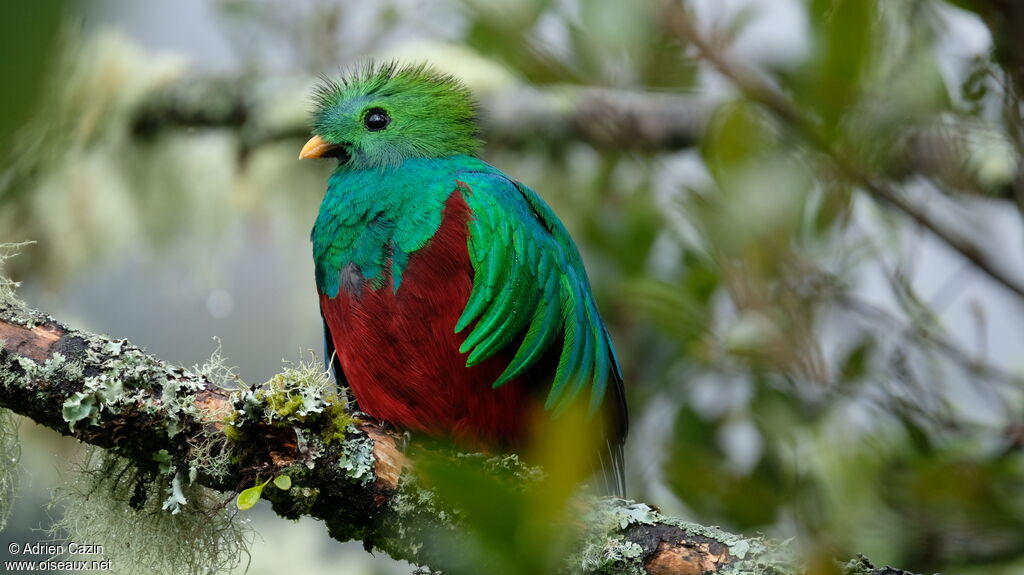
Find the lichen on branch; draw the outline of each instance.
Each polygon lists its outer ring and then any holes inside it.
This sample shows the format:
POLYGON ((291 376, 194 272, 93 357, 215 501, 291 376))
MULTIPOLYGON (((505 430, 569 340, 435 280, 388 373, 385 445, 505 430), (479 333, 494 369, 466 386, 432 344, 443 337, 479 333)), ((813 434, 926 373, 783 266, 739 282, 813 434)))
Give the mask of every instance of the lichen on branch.
MULTIPOLYGON (((324 372, 314 363, 291 368, 259 387, 244 386, 216 353, 211 363, 190 369, 169 365, 127 342, 72 329, 7 297, 0 300, 0 406, 94 446, 79 477, 66 489, 68 513, 60 526, 82 539, 127 541, 125 524, 135 525, 131 535, 150 549, 165 549, 165 540, 202 542, 203 556, 176 551, 169 557, 144 554, 118 560, 118 565, 138 564, 143 571, 208 572, 236 565, 245 555, 246 533, 232 503, 238 492, 260 485, 257 495, 270 501, 275 512, 286 519, 308 516, 323 520, 331 536, 341 541, 359 539, 368 548, 449 573, 473 572, 473 561, 452 563, 451 542, 462 540, 473 528, 457 497, 443 497, 425 485, 400 448, 406 440, 348 412, 324 372)), ((648 505, 620 500, 582 498, 561 503, 573 524, 554 569, 570 573, 639 574, 707 573, 792 574, 804 572, 799 560, 786 544, 734 535, 664 516, 648 505)), ((531 489, 544 477, 515 458, 455 455, 511 483, 505 495, 531 489)), ((856 573, 900 573, 892 570, 863 571, 861 562, 856 573)), ((529 518, 522 525, 543 525, 543 519, 529 518)), ((111 543, 110 552, 130 552, 111 543)))

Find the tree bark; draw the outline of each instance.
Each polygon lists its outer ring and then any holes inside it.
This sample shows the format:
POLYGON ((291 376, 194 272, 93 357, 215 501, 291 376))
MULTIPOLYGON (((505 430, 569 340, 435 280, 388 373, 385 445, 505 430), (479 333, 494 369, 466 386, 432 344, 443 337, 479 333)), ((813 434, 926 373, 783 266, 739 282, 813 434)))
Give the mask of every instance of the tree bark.
MULTIPOLYGON (((128 342, 71 329, 52 318, 12 302, 0 302, 0 405, 51 429, 124 456, 144 469, 158 467, 152 455, 166 449, 175 469, 189 468, 190 446, 216 436, 224 439, 210 456, 226 462, 215 474, 207 464, 195 479, 202 485, 230 493, 252 485, 259 479, 287 473, 305 490, 265 490, 277 514, 290 519, 305 515, 323 520, 332 536, 340 541, 360 539, 368 550, 379 549, 396 558, 431 567, 444 564, 429 535, 439 529, 458 533, 457 515, 434 504, 409 504, 431 500, 417 484, 397 436, 366 420, 348 420, 343 439, 315 441, 337 432, 337 407, 325 404, 321 416, 290 420, 284 411, 253 409, 273 400, 243 386, 233 391, 208 378, 150 356, 128 342)), ((565 557, 568 573, 710 574, 727 571, 749 573, 804 573, 796 554, 786 544, 755 537, 745 537, 667 517, 643 503, 607 498, 594 501, 581 517, 588 529, 574 556, 565 557)), ((910 575, 905 571, 875 566, 860 556, 836 568, 838 574, 910 575)))

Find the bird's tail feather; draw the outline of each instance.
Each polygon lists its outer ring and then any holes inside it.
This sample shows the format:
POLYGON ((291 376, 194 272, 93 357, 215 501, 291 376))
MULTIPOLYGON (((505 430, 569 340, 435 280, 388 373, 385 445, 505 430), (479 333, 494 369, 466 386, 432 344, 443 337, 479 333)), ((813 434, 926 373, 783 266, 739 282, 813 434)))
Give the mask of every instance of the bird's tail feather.
POLYGON ((605 441, 605 449, 599 450, 598 455, 600 467, 597 480, 597 485, 603 494, 623 498, 625 494, 624 452, 622 442, 616 439, 610 439, 605 441))

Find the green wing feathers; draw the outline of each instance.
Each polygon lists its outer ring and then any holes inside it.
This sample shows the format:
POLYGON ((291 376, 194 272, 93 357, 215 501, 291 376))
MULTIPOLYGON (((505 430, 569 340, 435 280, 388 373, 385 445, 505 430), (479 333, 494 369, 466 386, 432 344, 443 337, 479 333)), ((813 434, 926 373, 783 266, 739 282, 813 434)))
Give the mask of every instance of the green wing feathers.
POLYGON ((579 253, 566 230, 550 208, 530 189, 499 174, 476 172, 460 175, 461 189, 474 217, 469 224, 468 250, 474 270, 474 285, 465 309, 456 326, 456 333, 473 326, 459 351, 468 354, 467 367, 486 360, 522 335, 518 350, 506 369, 493 385, 497 387, 515 378, 532 366, 562 334, 562 348, 555 376, 545 404, 546 409, 562 409, 579 396, 585 388, 590 388, 589 410, 592 414, 599 409, 605 394, 611 370, 619 370, 607 331, 597 311, 579 253))

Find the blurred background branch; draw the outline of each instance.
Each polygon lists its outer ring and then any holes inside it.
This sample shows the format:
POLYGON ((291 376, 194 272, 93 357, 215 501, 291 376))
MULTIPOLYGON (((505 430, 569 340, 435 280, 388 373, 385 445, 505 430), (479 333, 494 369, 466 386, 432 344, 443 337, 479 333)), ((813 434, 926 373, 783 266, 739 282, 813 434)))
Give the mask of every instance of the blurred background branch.
MULTIPOLYGON (((714 109, 723 102, 696 95, 630 91, 567 85, 532 89, 514 88, 487 96, 481 103, 482 136, 491 146, 516 149, 540 146, 563 149, 575 143, 621 152, 668 153, 698 146, 714 109)), ((269 126, 259 126, 263 117, 259 112, 279 101, 306 99, 315 81, 310 78, 276 79, 264 86, 241 77, 191 77, 180 80, 141 104, 133 118, 133 134, 142 139, 156 137, 161 130, 226 128, 240 131, 240 152, 244 158, 253 148, 280 140, 294 141, 308 136, 309 130, 305 117, 292 117, 269 126)), ((911 127, 892 151, 893 176, 902 180, 916 173, 950 182, 950 192, 1014 199, 1013 180, 982 181, 963 133, 976 127, 947 124, 911 127)), ((751 93, 762 91, 747 84, 741 85, 751 93)))
MULTIPOLYGON (((487 97, 482 103, 481 115, 482 135, 489 145, 519 149, 532 144, 562 148, 577 141, 602 149, 655 152, 685 149, 696 145, 715 104, 695 96, 635 92, 595 88, 564 86, 544 89, 514 89, 487 97)), ((282 100, 302 101, 307 99, 315 81, 310 78, 296 78, 289 87, 277 79, 270 87, 237 78, 187 78, 155 95, 152 100, 142 103, 133 122, 134 136, 141 138, 155 138, 161 130, 215 128, 242 130, 241 139, 244 151, 280 140, 293 141, 310 135, 306 117, 295 117, 261 129, 259 110, 282 100)))

